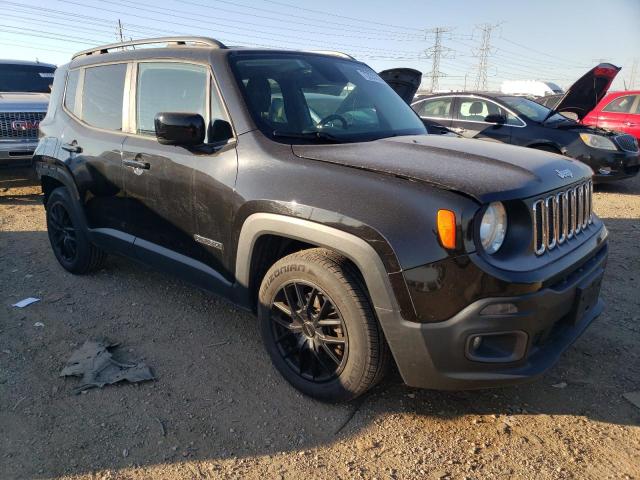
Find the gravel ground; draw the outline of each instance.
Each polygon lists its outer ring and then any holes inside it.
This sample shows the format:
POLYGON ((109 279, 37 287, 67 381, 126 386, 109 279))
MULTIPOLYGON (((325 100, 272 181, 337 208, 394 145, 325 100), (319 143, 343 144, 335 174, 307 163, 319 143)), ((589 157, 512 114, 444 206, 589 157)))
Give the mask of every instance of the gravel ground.
POLYGON ((328 406, 298 395, 273 369, 261 345, 254 317, 187 285, 123 259, 110 257, 104 269, 91 276, 73 277, 57 265, 48 243, 39 188, 20 171, 0 171, 0 478, 132 479, 185 478, 448 478, 547 478, 640 479, 640 410, 622 395, 640 389, 640 177, 598 189, 594 206, 611 231, 611 254, 602 293, 608 305, 604 314, 544 377, 528 385, 479 392, 446 393, 406 388, 396 374, 361 401, 350 405, 328 406), (122 358, 146 361, 156 371, 157 381, 136 385, 120 385, 73 395, 77 380, 57 376, 72 351, 87 339, 103 336, 123 343, 116 351, 122 358), (30 295, 43 300, 24 309, 11 308, 11 304, 30 295))

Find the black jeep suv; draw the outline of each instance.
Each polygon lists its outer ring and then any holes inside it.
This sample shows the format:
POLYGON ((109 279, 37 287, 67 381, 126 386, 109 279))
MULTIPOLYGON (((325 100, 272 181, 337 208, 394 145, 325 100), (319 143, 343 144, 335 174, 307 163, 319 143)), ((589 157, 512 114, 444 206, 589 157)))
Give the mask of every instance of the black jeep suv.
POLYGON ((328 401, 351 400, 377 383, 393 360, 408 385, 442 389, 482 388, 526 380, 545 371, 603 310, 599 289, 607 254, 607 230, 592 212, 591 170, 581 163, 551 153, 425 133, 425 127, 408 105, 369 67, 344 54, 229 48, 214 40, 195 36, 130 42, 83 51, 56 72, 52 96, 35 159, 43 189, 49 238, 56 258, 71 273, 82 274, 98 268, 108 251, 162 268, 257 314, 266 348, 280 374, 303 393, 328 401))

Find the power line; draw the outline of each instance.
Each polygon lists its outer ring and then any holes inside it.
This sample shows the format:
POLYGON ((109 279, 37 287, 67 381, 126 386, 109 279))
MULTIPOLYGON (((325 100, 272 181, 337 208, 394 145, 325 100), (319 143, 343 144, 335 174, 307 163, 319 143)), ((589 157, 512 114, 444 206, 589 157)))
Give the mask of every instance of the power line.
MULTIPOLYGON (((27 17, 16 15, 5 15, 36 23, 42 23, 59 26, 67 29, 71 27, 74 22, 69 23, 69 14, 56 10, 46 9, 46 20, 36 19, 27 15, 27 17), (51 21, 62 15, 67 22, 51 21)), ((384 54, 388 51, 370 51, 353 49, 352 54, 369 59, 392 60, 406 60, 415 61, 425 58, 420 55, 398 52, 394 55, 390 54, 384 54)), ((180 35, 185 33, 173 30, 164 30, 149 28, 133 28, 134 24, 121 24, 123 38, 129 37, 128 31, 137 32, 148 32, 152 31, 154 35, 159 35, 175 34, 180 35)), ((81 24, 94 25, 101 28, 113 31, 113 21, 89 16, 79 15, 73 19, 82 18, 81 24)), ((79 42, 93 44, 108 43, 103 40, 82 38, 77 36, 70 40, 66 38, 61 40, 66 41, 76 40, 79 42)), ((272 48, 283 48, 283 44, 275 45, 271 43, 241 42, 261 47, 272 48)), ((52 32, 44 30, 37 30, 48 38, 60 40, 58 32, 52 32)), ((73 26, 77 30, 84 30, 93 33, 99 33, 95 28, 88 28, 81 26, 73 26)), ((227 43, 234 43, 237 41, 227 38, 220 38, 227 43)), ((14 25, 7 25, 7 27, 16 29, 21 28, 14 25)), ((13 3, 0 0, 0 3, 9 4, 13 3)), ((300 48, 299 44, 289 48, 300 48)), ((286 43, 296 43, 298 42, 284 41, 286 43)), ((116 31, 119 40, 119 30, 116 31)), ((149 36, 149 32, 142 35, 149 36)), ((316 44, 321 46, 327 47, 323 44, 316 44)), ((21 32, 10 32, 19 34, 21 32)), ((26 12, 17 11, 24 14, 26 12)))
POLYGON ((418 32, 422 29, 412 27, 400 26, 367 20, 364 20, 359 18, 346 16, 330 12, 323 11, 311 9, 275 0, 264 0, 271 3, 287 7, 319 14, 361 22, 382 26, 390 27, 403 30, 413 30, 418 32))
MULTIPOLYGON (((122 0, 102 0, 102 3, 107 3, 122 6, 133 9, 141 13, 134 13, 128 12, 127 15, 138 18, 162 22, 166 22, 165 18, 152 17, 148 15, 142 15, 142 12, 148 12, 159 15, 162 17, 169 17, 172 25, 177 25, 192 28, 196 27, 202 30, 206 30, 213 31, 207 26, 202 26, 202 17, 194 18, 187 16, 174 13, 166 13, 166 9, 159 11, 145 6, 139 1, 132 6, 122 5, 122 0), (191 22, 190 24, 176 21, 176 18, 187 20, 191 22)), ((311 46, 321 48, 327 48, 344 49, 355 48, 362 52, 367 52, 381 56, 391 53, 395 55, 406 55, 411 56, 414 52, 391 52, 387 49, 377 49, 356 45, 342 43, 330 45, 326 43, 316 42, 307 42, 306 46, 311 46)), ((292 44, 304 44, 301 40, 300 35, 293 36, 260 30, 250 29, 250 32, 260 33, 256 35, 253 33, 242 33, 244 36, 256 38, 259 40, 275 41, 292 44), (260 35, 267 35, 276 38, 266 38, 260 35)), ((59 2, 81 6, 87 6, 86 2, 78 2, 71 0, 56 0, 59 2)), ((103 11, 118 14, 122 14, 122 10, 115 10, 103 7, 98 7, 103 11)), ((238 32, 230 32, 226 30, 216 29, 216 33, 225 33, 237 36, 238 32)), ((276 45, 262 45, 270 47, 281 48, 276 45)), ((394 59, 394 55, 386 55, 387 58, 394 59)), ((232 28, 238 28, 233 25, 232 28)))
MULTIPOLYGON (((370 34, 374 33, 378 34, 395 35, 403 38, 407 38, 412 36, 419 40, 419 35, 415 33, 397 32, 385 30, 380 30, 379 26, 374 27, 356 26, 352 24, 343 23, 327 20, 318 20, 304 16, 293 14, 289 11, 285 13, 281 13, 272 9, 268 9, 257 7, 250 5, 240 4, 236 1, 220 0, 212 0, 212 1, 259 12, 266 12, 270 14, 269 16, 241 11, 216 7, 217 10, 258 18, 273 20, 286 23, 290 23, 292 18, 307 21, 305 22, 295 21, 299 25, 303 25, 315 27, 325 28, 329 25, 334 25, 330 28, 341 30, 346 30, 352 34, 353 32, 370 34), (273 15, 279 15, 286 18, 274 18, 273 15), (317 22, 315 23, 306 23, 311 20, 317 22), (316 24, 320 21, 320 25, 316 24)), ((211 8, 211 4, 205 4, 189 0, 173 0, 179 3, 207 8, 211 8)))

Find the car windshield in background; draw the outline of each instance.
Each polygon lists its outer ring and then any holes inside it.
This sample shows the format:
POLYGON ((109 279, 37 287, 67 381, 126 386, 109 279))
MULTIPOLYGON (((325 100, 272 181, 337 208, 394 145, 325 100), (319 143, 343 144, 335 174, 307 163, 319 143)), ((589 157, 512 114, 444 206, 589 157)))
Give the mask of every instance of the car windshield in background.
POLYGON ((523 97, 506 96, 499 98, 505 103, 519 114, 525 116, 534 121, 541 122, 547 121, 548 122, 565 121, 570 120, 566 117, 556 113, 549 117, 548 116, 551 110, 545 106, 541 104, 523 97))
POLYGON ((0 92, 29 92, 50 93, 50 87, 53 82, 55 68, 45 66, 33 65, 9 64, 0 64, 0 92))
POLYGON ((230 59, 235 75, 242 87, 244 95, 253 118, 264 133, 276 139, 299 141, 349 142, 366 141, 393 136, 426 134, 426 130, 419 118, 403 100, 372 70, 366 65, 352 61, 317 55, 264 53, 260 54, 242 54, 230 59))

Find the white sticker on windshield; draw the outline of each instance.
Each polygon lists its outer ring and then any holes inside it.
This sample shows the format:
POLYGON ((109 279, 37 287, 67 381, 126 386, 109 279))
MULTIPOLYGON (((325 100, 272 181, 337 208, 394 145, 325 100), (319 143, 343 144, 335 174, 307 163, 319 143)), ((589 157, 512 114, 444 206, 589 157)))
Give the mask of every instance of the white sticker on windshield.
POLYGON ((54 73, 48 72, 39 72, 39 75, 43 78, 52 78, 54 77, 54 73))
POLYGON ((372 81, 380 83, 385 84, 386 82, 378 76, 375 72, 366 70, 356 69, 357 72, 368 81, 372 81))

